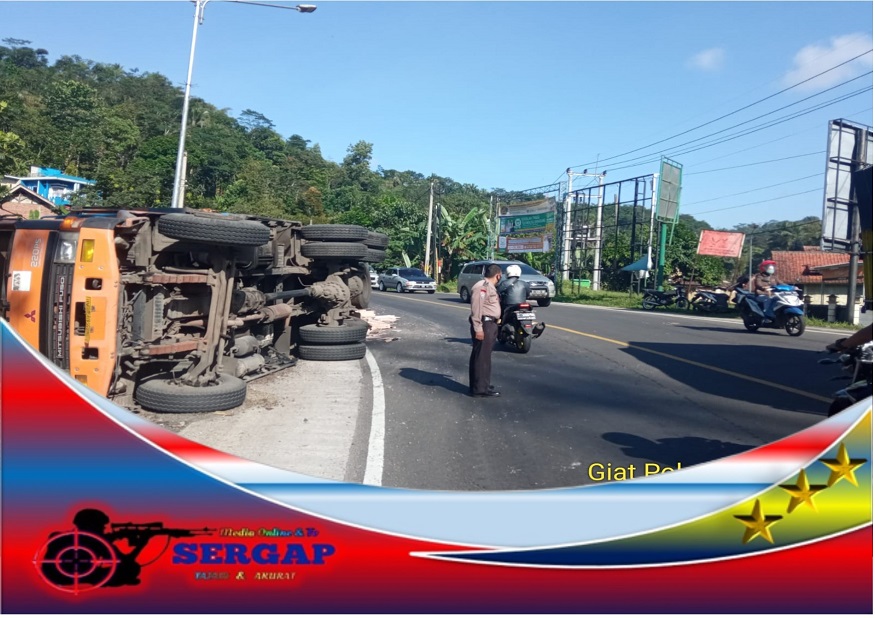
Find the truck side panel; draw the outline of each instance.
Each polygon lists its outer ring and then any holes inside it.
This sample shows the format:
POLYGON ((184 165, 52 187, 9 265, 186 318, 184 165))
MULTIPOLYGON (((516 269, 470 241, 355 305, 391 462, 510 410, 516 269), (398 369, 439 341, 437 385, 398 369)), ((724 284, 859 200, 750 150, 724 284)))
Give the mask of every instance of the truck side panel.
POLYGON ((50 229, 18 229, 15 234, 9 260, 7 286, 7 300, 9 304, 8 323, 33 347, 45 353, 44 345, 41 345, 40 336, 43 329, 44 321, 50 317, 45 315, 45 306, 43 302, 43 280, 47 256, 50 249, 50 229))

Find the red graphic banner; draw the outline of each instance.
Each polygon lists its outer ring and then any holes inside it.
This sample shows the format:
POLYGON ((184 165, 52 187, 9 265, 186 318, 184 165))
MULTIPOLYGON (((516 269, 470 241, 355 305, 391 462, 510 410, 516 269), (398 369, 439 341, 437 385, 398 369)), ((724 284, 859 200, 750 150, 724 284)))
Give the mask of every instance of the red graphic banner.
POLYGON ((725 232, 709 230, 702 230, 700 234, 699 245, 698 243, 697 254, 702 255, 733 258, 740 258, 745 238, 745 233, 725 232))

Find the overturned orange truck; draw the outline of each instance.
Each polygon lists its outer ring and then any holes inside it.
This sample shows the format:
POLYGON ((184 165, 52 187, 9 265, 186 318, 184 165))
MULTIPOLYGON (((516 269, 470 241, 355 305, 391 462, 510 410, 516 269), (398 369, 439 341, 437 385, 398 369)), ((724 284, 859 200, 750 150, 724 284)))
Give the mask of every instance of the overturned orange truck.
POLYGON ((145 209, 85 209, 64 217, 26 220, 15 217, 0 217, 0 267, 5 283, 0 289, 2 316, 31 345, 81 383, 123 406, 163 412, 200 412, 230 409, 245 401, 247 381, 294 365, 295 355, 308 360, 351 360, 364 357, 367 323, 357 318, 357 310, 366 308, 371 289, 367 262, 383 261, 389 237, 357 225, 304 225, 299 222, 244 215, 229 215, 193 210, 145 209))

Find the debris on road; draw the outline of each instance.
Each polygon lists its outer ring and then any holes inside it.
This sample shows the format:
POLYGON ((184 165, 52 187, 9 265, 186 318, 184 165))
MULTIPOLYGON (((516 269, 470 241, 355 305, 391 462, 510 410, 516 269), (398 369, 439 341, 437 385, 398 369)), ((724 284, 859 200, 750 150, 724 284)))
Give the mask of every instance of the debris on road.
POLYGON ((392 315, 377 315, 373 310, 360 310, 358 313, 360 318, 366 321, 370 326, 365 340, 395 341, 399 338, 392 336, 390 331, 394 328, 394 322, 398 321, 398 316, 392 315))

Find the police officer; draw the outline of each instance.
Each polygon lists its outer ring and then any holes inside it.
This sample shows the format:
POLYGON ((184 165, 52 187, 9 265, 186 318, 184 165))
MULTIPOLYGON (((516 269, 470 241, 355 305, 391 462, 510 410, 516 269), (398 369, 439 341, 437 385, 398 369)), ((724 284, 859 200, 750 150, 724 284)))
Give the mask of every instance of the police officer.
POLYGON ((498 397, 500 392, 491 389, 491 354, 498 330, 497 322, 501 314, 499 296, 495 286, 501 278, 501 269, 498 265, 492 264, 486 268, 484 279, 473 285, 471 292, 471 314, 469 318, 473 346, 469 362, 469 394, 474 397, 498 397))

